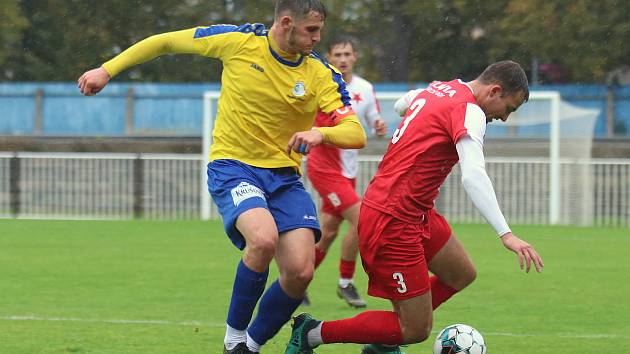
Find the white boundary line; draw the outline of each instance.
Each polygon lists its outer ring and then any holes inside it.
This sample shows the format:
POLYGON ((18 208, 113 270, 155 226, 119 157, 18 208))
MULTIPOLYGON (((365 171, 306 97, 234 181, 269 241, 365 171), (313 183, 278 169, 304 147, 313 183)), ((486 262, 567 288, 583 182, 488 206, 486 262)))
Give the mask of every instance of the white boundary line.
POLYGON ((70 317, 44 317, 32 315, 14 315, 10 316, 0 316, 0 320, 5 321, 33 321, 56 322, 71 322, 94 323, 121 324, 161 325, 188 326, 205 327, 225 327, 226 323, 206 323, 199 321, 179 321, 157 320, 141 320, 119 319, 89 319, 70 317))
POLYGON ((555 333, 551 333, 547 334, 541 333, 536 334, 532 333, 517 333, 495 332, 484 332, 483 336, 494 336, 517 337, 551 337, 573 339, 630 339, 630 336, 623 335, 603 334, 583 334, 555 333))
MULTIPOLYGON (((219 328, 223 328, 227 325, 224 323, 206 323, 194 320, 188 321, 149 320, 111 319, 88 319, 69 317, 44 317, 32 315, 14 315, 10 316, 0 316, 0 321, 32 321, 55 322, 71 322, 92 323, 146 325, 160 325, 183 326, 219 328)), ((573 339, 630 339, 630 335, 621 335, 594 333, 592 334, 548 333, 520 333, 498 332, 484 332, 484 335, 489 336, 518 337, 551 337, 573 339)), ((431 333, 437 334, 438 330, 431 333)))

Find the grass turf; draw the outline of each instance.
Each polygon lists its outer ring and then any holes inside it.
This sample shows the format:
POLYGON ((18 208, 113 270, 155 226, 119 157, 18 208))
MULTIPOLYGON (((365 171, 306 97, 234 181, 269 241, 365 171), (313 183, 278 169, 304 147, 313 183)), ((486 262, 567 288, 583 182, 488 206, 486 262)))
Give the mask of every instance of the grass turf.
MULTIPOLYGON (((0 354, 55 353, 221 353, 225 318, 235 267, 240 254, 227 240, 219 222, 71 221, 0 220, 0 354)), ((475 326, 485 337, 491 354, 623 353, 630 338, 630 275, 627 252, 630 248, 630 231, 625 229, 529 226, 516 226, 515 232, 535 245, 543 257, 546 266, 542 274, 525 274, 519 271, 514 256, 505 250, 486 225, 455 225, 454 230, 468 249, 478 269, 478 277, 475 283, 438 309, 435 314, 434 331, 452 323, 465 323, 475 326)), ((339 244, 337 240, 308 290, 313 306, 297 310, 307 310, 317 318, 336 319, 352 316, 359 311, 348 308, 335 295, 339 244)), ((291 329, 287 326, 262 349, 264 354, 282 354, 291 329)), ((348 354, 360 352, 360 345, 340 344, 323 346, 315 351, 319 354, 348 354)), ((405 348, 406 354, 431 353, 431 341, 405 348)), ((389 303, 368 297, 369 309, 390 309, 389 303)), ((366 279, 358 265, 356 281, 361 292, 366 291, 366 279)))

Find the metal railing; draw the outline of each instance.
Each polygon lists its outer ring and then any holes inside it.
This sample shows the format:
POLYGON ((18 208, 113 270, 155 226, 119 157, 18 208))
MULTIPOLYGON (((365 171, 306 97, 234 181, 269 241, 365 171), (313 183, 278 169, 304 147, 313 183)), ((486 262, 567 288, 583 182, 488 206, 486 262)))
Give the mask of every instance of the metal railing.
MULTIPOLYGON (((203 158, 196 154, 123 154, 65 153, 0 153, 0 217, 7 218, 104 219, 200 219, 203 199, 210 199, 204 184, 203 158)), ((581 225, 614 226, 630 227, 630 159, 593 159, 587 162, 561 161, 561 182, 562 223, 581 225)), ((549 224, 549 161, 545 158, 491 158, 487 159, 487 170, 492 179, 503 211, 510 223, 549 224)), ((484 222, 482 218, 467 196, 460 182, 459 170, 456 166, 441 188, 441 194, 436 207, 453 222, 484 222)), ((380 156, 360 156, 357 189, 362 194, 375 172, 380 160, 380 156)), ((305 185, 319 204, 319 199, 307 180, 305 185)), ((211 203, 210 218, 218 218, 216 207, 211 203)))

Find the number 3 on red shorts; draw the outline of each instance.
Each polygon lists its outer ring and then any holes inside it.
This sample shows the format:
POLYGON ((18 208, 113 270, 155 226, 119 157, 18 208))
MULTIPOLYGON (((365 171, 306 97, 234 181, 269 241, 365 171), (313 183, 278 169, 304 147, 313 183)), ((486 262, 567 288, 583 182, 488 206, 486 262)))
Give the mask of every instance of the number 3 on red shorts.
POLYGON ((392 274, 393 279, 397 281, 398 286, 396 290, 401 294, 406 292, 407 291, 407 287, 404 280, 403 275, 402 273, 398 272, 392 274))

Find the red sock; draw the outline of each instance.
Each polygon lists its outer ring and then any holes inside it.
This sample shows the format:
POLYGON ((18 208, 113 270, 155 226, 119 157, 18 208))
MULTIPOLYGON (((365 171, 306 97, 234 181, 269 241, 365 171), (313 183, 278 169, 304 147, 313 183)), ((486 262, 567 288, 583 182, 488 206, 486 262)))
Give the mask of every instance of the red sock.
POLYGON ((458 292, 456 289, 452 288, 440 281, 437 276, 431 276, 430 279, 431 290, 432 302, 432 306, 434 310, 451 297, 458 292))
POLYGON ((316 247, 315 250, 315 268, 317 268, 321 263, 324 259, 326 255, 326 252, 321 250, 320 249, 316 247))
POLYGON ((339 269, 340 273, 340 277, 344 279, 352 279, 355 272, 355 266, 356 262, 354 261, 346 261, 342 259, 340 261, 339 269))
POLYGON ((324 343, 337 343, 382 344, 397 345, 403 342, 402 334, 398 318, 395 312, 385 311, 365 311, 352 318, 334 321, 327 321, 322 323, 321 334, 324 343))

